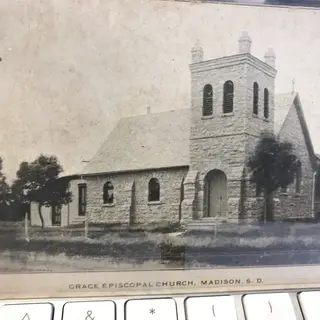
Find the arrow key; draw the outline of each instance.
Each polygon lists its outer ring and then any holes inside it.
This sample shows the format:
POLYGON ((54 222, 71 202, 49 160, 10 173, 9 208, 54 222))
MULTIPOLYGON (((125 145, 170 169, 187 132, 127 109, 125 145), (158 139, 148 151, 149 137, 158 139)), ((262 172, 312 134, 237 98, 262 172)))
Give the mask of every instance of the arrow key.
POLYGON ((3 305, 0 309, 0 319, 21 320, 53 320, 53 305, 49 303, 40 303, 38 304, 11 304, 3 305))

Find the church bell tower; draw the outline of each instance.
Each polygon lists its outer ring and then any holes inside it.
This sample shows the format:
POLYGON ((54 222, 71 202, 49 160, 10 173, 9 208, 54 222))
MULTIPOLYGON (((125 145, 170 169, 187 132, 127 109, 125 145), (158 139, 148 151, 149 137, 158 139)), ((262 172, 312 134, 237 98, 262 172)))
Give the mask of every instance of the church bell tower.
POLYGON ((241 209, 244 200, 242 195, 247 179, 245 165, 248 158, 253 151, 262 131, 273 131, 274 115, 274 86, 276 74, 275 63, 275 55, 272 49, 267 50, 263 61, 255 57, 251 53, 252 39, 244 32, 238 40, 238 50, 236 54, 215 59, 204 60, 203 50, 199 44, 192 48, 191 55, 192 61, 190 65, 191 77, 191 106, 190 137, 190 170, 198 173, 197 207, 195 215, 197 219, 215 218, 233 220, 238 220, 241 215, 241 209))

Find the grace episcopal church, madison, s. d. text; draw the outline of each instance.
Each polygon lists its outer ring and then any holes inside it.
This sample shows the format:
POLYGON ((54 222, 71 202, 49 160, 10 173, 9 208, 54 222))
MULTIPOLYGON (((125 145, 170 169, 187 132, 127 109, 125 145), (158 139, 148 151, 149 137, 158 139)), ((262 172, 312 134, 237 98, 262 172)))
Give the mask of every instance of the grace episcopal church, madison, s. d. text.
MULTIPOLYGON (((253 152, 263 130, 273 132, 282 139, 293 143, 301 165, 296 174, 295 182, 285 190, 280 190, 274 196, 273 219, 278 220, 289 218, 311 218, 314 213, 314 195, 317 161, 307 127, 298 94, 294 92, 286 94, 275 94, 275 79, 277 72, 275 68, 275 55, 272 49, 267 50, 263 61, 251 55, 251 40, 245 31, 239 39, 239 52, 234 55, 203 61, 203 49, 198 46, 192 48, 191 79, 191 103, 189 108, 157 113, 150 113, 121 119, 86 166, 83 172, 70 181, 70 190, 73 195, 73 201, 59 210, 55 208, 42 208, 46 225, 65 225, 79 223, 87 217, 90 223, 120 223, 124 224, 166 222, 180 222, 184 225, 201 224, 205 225, 215 220, 233 222, 258 220, 263 210, 263 196, 256 193, 256 187, 249 180, 248 171, 245 167, 246 161, 253 152)), ((40 221, 36 205, 31 205, 31 225, 39 225, 40 221)))

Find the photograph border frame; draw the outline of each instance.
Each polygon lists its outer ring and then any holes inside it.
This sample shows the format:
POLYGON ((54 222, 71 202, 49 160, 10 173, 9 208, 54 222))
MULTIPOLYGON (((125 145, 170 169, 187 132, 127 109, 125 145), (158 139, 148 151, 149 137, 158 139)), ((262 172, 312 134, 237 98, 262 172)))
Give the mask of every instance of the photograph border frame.
POLYGON ((320 279, 320 266, 306 266, 272 267, 234 268, 183 270, 170 269, 166 270, 143 270, 135 271, 91 272, 63 273, 22 273, 0 274, 1 291, 0 296, 1 300, 20 299, 64 298, 97 297, 146 295, 172 295, 201 293, 203 294, 240 291, 247 292, 262 290, 284 290, 314 288, 319 287, 319 282, 315 279, 320 279), (156 284, 165 282, 166 286, 156 284))
MULTIPOLYGON (((131 270, 98 271, 58 272, 34 272, 0 273, 0 281, 1 285, 0 296, 1 300, 18 299, 25 299, 60 298, 124 296, 142 295, 191 294, 200 292, 204 294, 237 291, 278 290, 315 288, 319 287, 320 271, 320 265, 295 265, 291 266, 269 266, 238 268, 165 269, 157 270, 131 270), (169 283, 166 285, 157 285, 157 283, 169 283)), ((242 6, 258 6, 263 7, 314 10, 320 10, 320 2, 318 7, 313 7, 238 3, 233 3, 225 1, 190 1, 176 0, 180 2, 190 2, 242 6)))

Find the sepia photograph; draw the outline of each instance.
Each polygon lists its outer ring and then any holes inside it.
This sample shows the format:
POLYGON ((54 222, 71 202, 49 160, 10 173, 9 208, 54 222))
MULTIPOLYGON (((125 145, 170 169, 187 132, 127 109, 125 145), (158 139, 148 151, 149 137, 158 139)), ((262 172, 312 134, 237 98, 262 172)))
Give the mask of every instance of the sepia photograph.
POLYGON ((150 0, 38 1, 3 0, 0 4, 0 70, 1 74, 0 91, 1 116, 0 154, 0 272, 69 272, 84 271, 181 269, 314 264, 320 263, 320 75, 320 30, 317 26, 320 16, 319 10, 224 4, 150 0))

